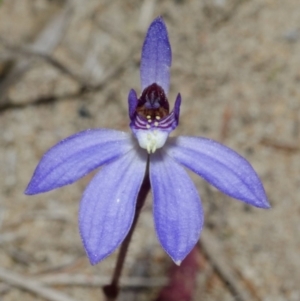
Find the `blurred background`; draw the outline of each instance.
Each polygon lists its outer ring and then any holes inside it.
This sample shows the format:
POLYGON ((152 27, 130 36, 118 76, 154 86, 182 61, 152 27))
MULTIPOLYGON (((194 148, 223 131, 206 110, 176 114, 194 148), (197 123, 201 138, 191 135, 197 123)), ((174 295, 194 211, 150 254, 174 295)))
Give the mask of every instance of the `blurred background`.
MULTIPOLYGON (((173 135, 191 135, 208 137, 219 141, 234 149, 249 160, 263 181, 272 209, 264 210, 253 208, 223 195, 196 176, 191 175, 199 190, 205 210, 205 228, 192 265, 196 274, 183 276, 191 285, 191 296, 186 299, 167 299, 163 301, 212 301, 217 300, 300 301, 300 135, 300 9, 298 0, 140 0, 1 0, 0 8, 0 300, 7 301, 52 300, 57 301, 104 300, 100 286, 109 282, 116 259, 116 253, 94 267, 89 265, 78 234, 77 212, 82 192, 93 175, 88 176, 74 184, 49 193, 29 197, 22 194, 44 152, 60 140, 76 132, 89 128, 105 127, 128 131, 127 94, 132 87, 140 93, 139 68, 141 47, 148 26, 155 17, 162 14, 167 25, 173 54, 169 100, 172 108, 176 94, 180 92, 183 98, 180 123, 173 135)), ((172 262, 160 247, 154 232, 151 194, 144 208, 126 260, 120 300, 155 300, 167 282, 172 262)))

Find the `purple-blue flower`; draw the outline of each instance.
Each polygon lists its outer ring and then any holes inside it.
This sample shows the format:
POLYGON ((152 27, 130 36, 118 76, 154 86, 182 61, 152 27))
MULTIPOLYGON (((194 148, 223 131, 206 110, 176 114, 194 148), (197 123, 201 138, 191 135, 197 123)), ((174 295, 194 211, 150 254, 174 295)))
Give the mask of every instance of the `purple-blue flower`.
POLYGON ((169 88, 171 53, 167 30, 163 20, 159 17, 153 21, 149 28, 143 45, 140 70, 141 76, 142 92, 139 98, 134 90, 130 91, 128 98, 131 134, 109 129, 96 129, 83 131, 65 139, 50 149, 42 158, 26 190, 25 194, 39 194, 72 183, 98 167, 103 166, 86 188, 81 201, 79 213, 79 227, 83 243, 91 263, 95 264, 111 254, 123 241, 131 227, 135 212, 137 198, 145 173, 148 159, 149 161, 149 173, 153 199, 153 210, 156 232, 161 245, 177 265, 184 259, 198 241, 203 224, 203 212, 199 195, 195 186, 184 169, 184 166, 202 177, 225 194, 254 206, 262 208, 269 208, 269 204, 262 184, 255 171, 245 159, 232 150, 210 139, 185 136, 170 138, 169 134, 178 126, 181 97, 178 93, 173 110, 170 112, 167 96, 169 88))

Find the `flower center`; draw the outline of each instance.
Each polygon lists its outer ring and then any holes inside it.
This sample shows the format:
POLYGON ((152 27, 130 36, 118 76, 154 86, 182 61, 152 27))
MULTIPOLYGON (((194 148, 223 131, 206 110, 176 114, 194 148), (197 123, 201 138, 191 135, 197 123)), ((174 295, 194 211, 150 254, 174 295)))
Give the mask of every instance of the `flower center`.
POLYGON ((165 117, 169 114, 169 104, 166 96, 163 89, 155 83, 146 88, 143 92, 138 102, 136 110, 137 114, 147 119, 150 124, 152 121, 159 120, 165 117))
POLYGON ((139 143, 139 146, 147 150, 149 154, 164 146, 170 132, 175 129, 178 124, 178 117, 174 111, 169 112, 169 104, 164 91, 160 86, 154 83, 145 88, 137 102, 134 114, 132 114, 130 126, 139 143))

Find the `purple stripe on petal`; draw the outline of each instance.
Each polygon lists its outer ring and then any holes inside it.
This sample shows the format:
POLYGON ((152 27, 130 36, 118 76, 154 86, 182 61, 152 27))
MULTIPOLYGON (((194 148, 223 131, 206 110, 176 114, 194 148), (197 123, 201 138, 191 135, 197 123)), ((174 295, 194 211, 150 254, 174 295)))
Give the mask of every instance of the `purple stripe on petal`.
POLYGON ((193 183, 183 168, 175 161, 162 151, 159 150, 150 156, 150 177, 153 196, 153 207, 156 231, 160 242, 165 251, 169 254, 176 264, 180 263, 192 249, 197 242, 199 238, 203 223, 203 212, 201 207, 200 198, 193 183))
POLYGON ((165 117, 165 118, 160 121, 159 120, 159 125, 163 125, 168 124, 171 122, 172 123, 174 119, 173 112, 170 113, 170 114, 165 117))
POLYGON ((148 121, 144 119, 143 119, 139 116, 137 114, 136 119, 136 125, 137 127, 141 127, 146 128, 146 127, 148 123, 148 121))
POLYGON ((79 225, 81 237, 91 264, 95 264, 109 255, 119 246, 126 236, 131 226, 134 216, 137 197, 145 174, 147 158, 145 153, 138 154, 134 149, 125 155, 111 163, 104 166, 100 172, 96 175, 85 190, 80 206, 79 215, 79 225))
POLYGON ((171 47, 169 42, 167 30, 164 22, 162 18, 158 16, 151 24, 149 28, 143 45, 142 52, 140 72, 142 89, 143 90, 152 84, 155 83, 162 87, 166 95, 169 90, 170 73, 171 59, 172 61, 171 47))
POLYGON ((257 207, 266 208, 270 207, 262 184, 259 178, 249 162, 234 151, 223 145, 209 139, 196 137, 180 137, 169 139, 168 143, 165 148, 168 154, 178 162, 195 172, 224 193, 230 196, 257 207))
POLYGON ((121 156, 133 148, 133 143, 129 134, 122 132, 106 129, 98 129, 96 130, 89 130, 78 133, 63 140, 45 153, 37 167, 25 193, 30 195, 45 192, 74 182, 88 173, 92 170, 100 166, 121 156))
POLYGON ((174 123, 175 119, 174 118, 174 112, 172 111, 168 116, 160 121, 159 122, 159 127, 170 126, 174 123))

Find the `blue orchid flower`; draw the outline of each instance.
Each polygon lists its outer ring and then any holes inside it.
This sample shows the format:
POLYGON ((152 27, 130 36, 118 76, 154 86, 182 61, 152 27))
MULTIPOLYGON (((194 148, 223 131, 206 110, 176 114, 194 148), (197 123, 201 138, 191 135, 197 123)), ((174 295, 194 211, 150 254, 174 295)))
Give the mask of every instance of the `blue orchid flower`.
POLYGON ((142 89, 142 94, 138 98, 135 91, 131 90, 128 97, 131 134, 109 129, 99 129, 87 130, 66 138, 46 152, 37 167, 25 193, 30 195, 46 192, 74 182, 98 167, 103 166, 86 188, 81 201, 79 213, 79 226, 82 240, 91 264, 96 264, 112 253, 123 241, 131 227, 135 212, 136 202, 149 159, 149 174, 153 198, 153 211, 156 231, 160 244, 177 265, 184 259, 198 241, 203 225, 203 212, 199 195, 196 188, 184 168, 188 168, 206 180, 225 194, 254 206, 262 208, 269 208, 269 204, 262 184, 256 173, 247 160, 232 150, 210 139, 185 136, 170 138, 169 134, 178 126, 181 97, 179 93, 176 99, 174 109, 170 112, 167 96, 169 88, 171 57, 171 49, 164 20, 160 17, 153 21, 149 28, 143 45, 140 70, 142 89))

